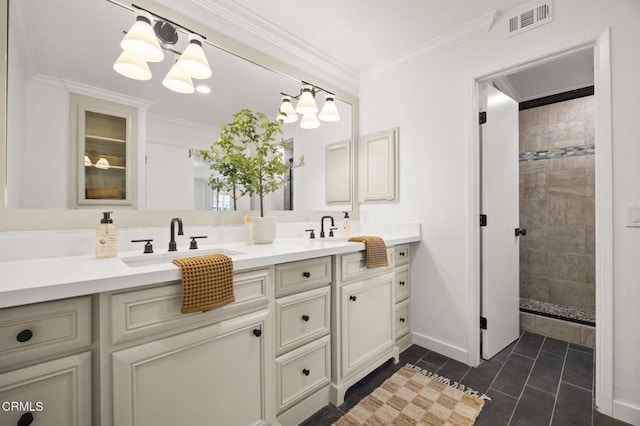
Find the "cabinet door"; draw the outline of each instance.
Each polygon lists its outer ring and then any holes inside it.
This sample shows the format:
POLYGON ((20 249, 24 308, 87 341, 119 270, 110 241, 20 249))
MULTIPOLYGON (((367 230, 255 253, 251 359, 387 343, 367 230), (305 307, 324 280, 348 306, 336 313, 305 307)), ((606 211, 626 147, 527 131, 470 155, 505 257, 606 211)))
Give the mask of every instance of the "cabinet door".
POLYGON ((87 352, 0 374, 0 401, 2 405, 0 412, 0 425, 15 425, 20 424, 82 426, 91 424, 91 352, 87 352), (32 423, 28 423, 28 418, 32 418, 32 423))
POLYGON ((356 370, 380 352, 393 345, 394 339, 392 323, 394 315, 392 295, 393 272, 341 287, 342 323, 342 373, 344 378, 356 370))
POLYGON ((117 352, 113 354, 113 376, 114 424, 121 426, 133 425, 141 426, 210 425, 252 425, 265 423, 265 337, 262 333, 269 312, 265 310, 117 352))
POLYGON ((359 175, 359 194, 361 202, 376 201, 397 201, 398 185, 398 127, 373 134, 360 137, 359 143, 359 159, 358 163, 359 175))

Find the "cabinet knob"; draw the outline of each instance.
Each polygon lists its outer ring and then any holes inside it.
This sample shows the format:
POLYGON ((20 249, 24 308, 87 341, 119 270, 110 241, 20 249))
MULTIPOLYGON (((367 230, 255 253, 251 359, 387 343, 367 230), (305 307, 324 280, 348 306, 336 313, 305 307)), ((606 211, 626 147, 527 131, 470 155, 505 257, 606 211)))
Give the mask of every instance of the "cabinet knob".
POLYGON ((260 337, 262 333, 261 329, 254 329, 253 331, 253 335, 257 337, 260 337))
POLYGON ((405 281, 401 281, 398 283, 402 286, 406 285, 405 284, 405 281))
POLYGON ((311 371, 307 369, 303 369, 302 372, 303 375, 308 376, 309 376, 310 372, 311 371))
POLYGON ((303 315, 302 318, 303 321, 308 322, 310 318, 308 315, 303 315))
POLYGON ((405 318, 400 317, 402 318, 398 319, 400 320, 400 322, 404 323, 405 322, 405 318))
POLYGON ((20 418, 17 423, 17 426, 27 426, 32 424, 33 422, 33 414, 30 412, 28 412, 23 414, 20 418))
POLYGON ((33 336, 33 334, 31 330, 27 329, 21 331, 17 334, 16 339, 19 342, 23 343, 29 341, 33 336))
POLYGON ((357 300, 356 296, 352 295, 348 298, 352 301, 356 301, 357 300))
POLYGON ((310 278, 311 274, 310 272, 303 272, 303 277, 308 278, 310 278))
POLYGON ((399 255, 404 257, 405 256, 405 252, 404 251, 400 251, 402 252, 399 252, 399 255))

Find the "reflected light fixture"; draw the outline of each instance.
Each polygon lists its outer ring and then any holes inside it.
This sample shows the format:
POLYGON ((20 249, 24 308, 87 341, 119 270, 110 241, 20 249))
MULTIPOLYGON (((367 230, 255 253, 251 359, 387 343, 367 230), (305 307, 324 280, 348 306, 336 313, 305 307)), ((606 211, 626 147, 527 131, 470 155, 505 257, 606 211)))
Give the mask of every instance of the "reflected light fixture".
POLYGON ((315 102, 314 98, 314 94, 312 93, 312 89, 311 85, 306 84, 302 86, 302 91, 298 103, 295 108, 296 112, 304 115, 309 113, 315 114, 318 112, 318 108, 315 102))
POLYGON ((108 160, 102 157, 96 162, 95 167, 99 169, 109 169, 110 167, 108 160))
POLYGON ((126 52, 136 57, 141 60, 148 62, 158 62, 164 60, 164 54, 153 29, 151 25, 152 15, 145 11, 139 11, 136 18, 136 21, 120 43, 121 48, 126 52))
POLYGON ((298 116, 291 102, 291 97, 286 95, 282 97, 281 105, 279 111, 278 119, 280 119, 285 123, 292 123, 298 121, 298 116))
POLYGON ((339 121, 340 117, 335 102, 335 95, 319 87, 303 82, 299 95, 295 96, 289 95, 285 93, 281 93, 282 97, 280 108, 278 112, 278 119, 285 123, 291 123, 298 120, 297 112, 303 116, 300 122, 300 127, 306 129, 313 129, 320 126, 319 119, 323 121, 332 122, 339 121), (315 101, 315 95, 320 91, 325 92, 325 102, 318 116, 318 108, 315 101), (291 100, 293 98, 298 99, 298 103, 294 110, 291 100))
POLYGON ((336 106, 334 100, 334 95, 327 93, 325 98, 325 102, 321 111, 318 117, 320 120, 330 122, 339 121, 340 117, 336 106))
POLYGON ((304 114, 302 120, 301 118, 300 127, 304 129, 314 129, 320 126, 320 123, 317 118, 315 113, 307 113, 309 114, 304 114))
POLYGON ((196 91, 200 93, 207 94, 211 92, 211 88, 209 86, 201 85, 197 85, 195 88, 196 91))
POLYGON ((148 80, 152 78, 151 72, 147 62, 125 51, 124 50, 113 65, 114 70, 120 74, 129 78, 137 80, 148 80))
POLYGON ((93 165, 88 155, 84 155, 84 163, 85 167, 88 167, 93 165))

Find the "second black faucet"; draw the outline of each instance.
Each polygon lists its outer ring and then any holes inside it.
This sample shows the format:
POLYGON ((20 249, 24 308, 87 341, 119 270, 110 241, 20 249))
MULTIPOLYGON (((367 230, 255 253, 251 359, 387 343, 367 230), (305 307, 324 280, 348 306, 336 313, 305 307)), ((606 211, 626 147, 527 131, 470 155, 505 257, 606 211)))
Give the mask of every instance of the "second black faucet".
POLYGON ((178 235, 184 235, 183 232, 183 224, 181 218, 172 218, 171 221, 170 226, 170 230, 171 238, 169 243, 169 247, 168 251, 177 251, 177 245, 175 239, 175 224, 177 221, 178 225, 178 235))
POLYGON ((331 219, 331 227, 333 227, 335 226, 334 219, 332 216, 327 216, 329 215, 325 216, 322 216, 321 221, 321 227, 320 238, 324 238, 325 237, 324 226, 324 220, 328 218, 331 219))

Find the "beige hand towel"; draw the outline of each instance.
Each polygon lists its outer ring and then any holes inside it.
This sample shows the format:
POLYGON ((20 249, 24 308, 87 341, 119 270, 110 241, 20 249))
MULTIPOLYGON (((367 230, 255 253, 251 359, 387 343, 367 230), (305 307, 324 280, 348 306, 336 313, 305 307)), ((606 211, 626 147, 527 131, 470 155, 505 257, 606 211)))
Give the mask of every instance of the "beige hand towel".
POLYGON ((234 302, 233 285, 233 264, 231 258, 222 254, 212 254, 174 259, 173 263, 180 267, 182 272, 182 300, 181 313, 187 313, 210 310, 234 302))
POLYGON ((366 248, 367 268, 385 267, 388 266, 388 261, 387 257, 386 246, 382 238, 374 236, 353 236, 347 241, 364 243, 366 248))

